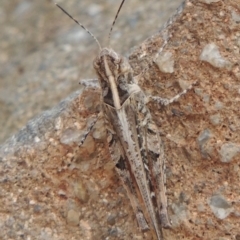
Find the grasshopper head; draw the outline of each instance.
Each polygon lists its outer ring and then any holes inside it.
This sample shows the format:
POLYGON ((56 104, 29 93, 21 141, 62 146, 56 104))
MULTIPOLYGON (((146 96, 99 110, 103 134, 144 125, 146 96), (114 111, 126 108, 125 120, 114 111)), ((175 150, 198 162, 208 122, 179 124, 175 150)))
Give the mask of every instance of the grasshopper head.
POLYGON ((101 85, 104 102, 115 107, 120 107, 123 103, 129 96, 128 90, 129 88, 129 84, 131 84, 133 80, 132 69, 130 65, 127 60, 123 57, 119 55, 111 49, 105 48, 101 50, 101 51, 94 61, 94 67, 99 78, 100 85, 101 85))

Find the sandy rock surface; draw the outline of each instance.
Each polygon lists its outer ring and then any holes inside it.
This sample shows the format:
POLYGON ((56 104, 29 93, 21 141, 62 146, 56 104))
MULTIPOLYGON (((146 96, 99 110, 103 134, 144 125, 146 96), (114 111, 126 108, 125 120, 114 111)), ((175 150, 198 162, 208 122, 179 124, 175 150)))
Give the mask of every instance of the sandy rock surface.
MULTIPOLYGON (((240 239, 240 190, 239 186, 240 176, 239 92, 240 70, 240 0, 187 0, 160 32, 150 33, 147 40, 131 50, 129 54, 129 61, 142 89, 148 94, 169 98, 173 97, 191 85, 192 89, 177 101, 166 107, 153 103, 147 104, 162 136, 166 158, 166 183, 169 215, 172 225, 170 229, 162 229, 163 239, 203 239, 236 240, 240 239)), ((91 86, 80 86, 76 83, 86 71, 71 63, 78 61, 85 64, 86 57, 80 57, 84 47, 70 37, 65 40, 66 32, 61 26, 59 34, 59 41, 49 41, 41 52, 32 50, 28 60, 19 61, 24 67, 14 72, 19 79, 29 79, 24 75, 29 72, 36 99, 38 95, 48 102, 60 101, 60 92, 68 88, 64 84, 72 82, 73 89, 77 87, 78 91, 70 94, 56 106, 28 122, 23 129, 1 145, 0 154, 0 238, 9 239, 156 239, 153 231, 142 233, 139 229, 127 195, 114 169, 114 164, 109 155, 104 122, 101 116, 100 90, 94 82, 91 86), (55 98, 49 101, 41 92, 59 92, 59 99, 55 98), (39 83, 46 88, 35 88, 36 70, 42 73, 39 83), (43 62, 34 70, 33 66, 36 61, 43 62), (51 82, 51 90, 47 87, 46 82, 51 82), (62 86, 57 84, 63 78, 62 86), (38 57, 45 52, 44 58, 38 57)), ((32 113, 50 105, 33 105, 32 113)), ((8 65, 6 61, 5 74, 15 68, 13 63, 8 65)), ((159 16, 159 11, 151 4, 153 15, 159 16)), ((25 87, 20 80, 19 88, 22 92, 26 92, 25 87)), ((111 44, 119 41, 117 32, 111 44)), ((98 8, 94 5, 89 12, 96 12, 98 8)), ((49 33, 54 29, 49 22, 49 33)), ((86 46, 90 41, 86 34, 86 46)), ((125 53, 125 43, 124 46, 120 52, 125 53)), ((29 97, 25 102, 31 104, 29 97)))

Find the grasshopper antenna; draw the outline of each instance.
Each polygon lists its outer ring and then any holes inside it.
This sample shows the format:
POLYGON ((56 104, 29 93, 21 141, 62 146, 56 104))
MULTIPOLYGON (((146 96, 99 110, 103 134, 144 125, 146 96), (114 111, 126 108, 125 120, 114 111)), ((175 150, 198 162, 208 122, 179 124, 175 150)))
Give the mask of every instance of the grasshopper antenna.
POLYGON ((76 23, 82 27, 95 41, 98 45, 100 50, 102 49, 102 48, 99 42, 95 36, 83 25, 80 23, 74 18, 65 10, 59 5, 56 3, 54 4, 59 8, 70 18, 76 23))
POLYGON ((118 17, 120 11, 125 1, 126 0, 122 0, 122 1, 118 9, 117 13, 113 22, 111 28, 109 32, 108 41, 108 46, 109 46, 111 34, 116 21, 118 17))

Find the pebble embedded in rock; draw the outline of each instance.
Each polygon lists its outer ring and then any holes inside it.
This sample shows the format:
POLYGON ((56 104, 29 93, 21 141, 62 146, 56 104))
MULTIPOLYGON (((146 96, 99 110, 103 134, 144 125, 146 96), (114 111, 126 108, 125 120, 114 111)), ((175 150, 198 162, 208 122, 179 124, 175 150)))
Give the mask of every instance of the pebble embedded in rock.
POLYGON ((232 18, 236 23, 240 23, 240 13, 239 15, 236 11, 232 11, 232 18))
POLYGON ((75 195, 81 202, 82 203, 86 203, 88 201, 89 197, 89 195, 85 185, 81 182, 80 181, 74 184, 74 191, 75 195))
POLYGON ((214 126, 215 124, 215 126, 220 124, 221 122, 221 116, 218 112, 218 114, 212 115, 210 117, 210 121, 214 126))
POLYGON ((200 145, 201 148, 203 144, 204 144, 210 139, 211 135, 211 131, 209 129, 205 129, 205 130, 201 132, 197 140, 199 145, 200 145))
POLYGON ((163 54, 159 55, 157 59, 156 58, 155 62, 159 68, 161 72, 168 73, 173 73, 174 71, 174 60, 171 52, 164 52, 163 54))
POLYGON ((219 153, 221 157, 221 162, 230 162, 236 155, 240 153, 240 145, 230 142, 226 143, 224 143, 221 148, 219 153))
POLYGON ((204 47, 200 56, 200 60, 205 61, 209 63, 213 66, 217 68, 231 68, 232 65, 231 62, 222 57, 220 53, 218 48, 215 43, 212 43, 208 44, 204 47))
POLYGON ((72 209, 68 211, 67 216, 67 220, 68 224, 77 226, 79 223, 79 213, 78 213, 72 209))
POLYGON ((197 139, 197 140, 201 154, 204 158, 207 158, 210 154, 211 156, 212 148, 213 147, 207 146, 207 142, 208 142, 212 135, 210 130, 208 129, 204 129, 206 130, 202 131, 197 139))
POLYGON ((216 196, 212 196, 209 201, 209 205, 212 211, 217 218, 221 219, 225 219, 233 210, 232 206, 227 202, 223 196, 219 195, 214 195, 216 196))
POLYGON ((73 128, 69 128, 64 131, 63 131, 62 135, 60 139, 61 143, 66 144, 70 144, 76 142, 80 142, 81 138, 82 140, 86 134, 86 132, 84 131, 78 130, 73 128))
POLYGON ((116 221, 117 216, 115 215, 110 215, 107 219, 107 223, 111 225, 113 225, 117 222, 116 221))

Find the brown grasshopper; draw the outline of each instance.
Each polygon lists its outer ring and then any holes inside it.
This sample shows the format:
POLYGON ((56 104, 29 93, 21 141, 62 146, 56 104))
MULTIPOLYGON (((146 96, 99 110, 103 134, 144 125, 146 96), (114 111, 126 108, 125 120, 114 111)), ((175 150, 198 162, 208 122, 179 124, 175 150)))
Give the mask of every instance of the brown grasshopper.
MULTIPOLYGON (((169 227, 171 226, 167 211, 167 201, 165 183, 165 160, 163 144, 159 134, 159 129, 152 119, 150 111, 146 105, 149 100, 153 100, 158 102, 163 105, 167 105, 178 99, 182 95, 186 93, 192 86, 182 92, 171 99, 165 99, 158 97, 147 97, 137 83, 136 77, 133 76, 133 71, 127 59, 117 54, 114 50, 107 48, 102 48, 95 36, 80 23, 58 5, 56 4, 59 8, 84 29, 93 37, 99 46, 100 52, 94 61, 94 67, 98 76, 98 80, 102 91, 102 108, 106 122, 106 126, 111 157, 115 164, 116 170, 126 190, 137 219, 139 227, 144 230, 154 229, 158 240, 163 239, 162 234, 161 227, 169 227)), ((123 4, 126 0, 123 0, 118 10, 112 25, 109 35, 109 39, 113 27, 123 4)))

